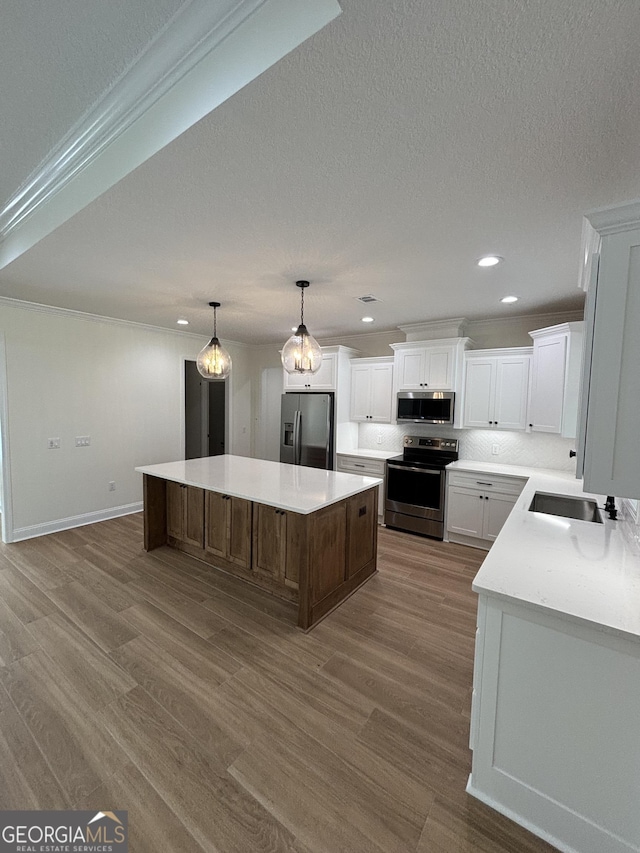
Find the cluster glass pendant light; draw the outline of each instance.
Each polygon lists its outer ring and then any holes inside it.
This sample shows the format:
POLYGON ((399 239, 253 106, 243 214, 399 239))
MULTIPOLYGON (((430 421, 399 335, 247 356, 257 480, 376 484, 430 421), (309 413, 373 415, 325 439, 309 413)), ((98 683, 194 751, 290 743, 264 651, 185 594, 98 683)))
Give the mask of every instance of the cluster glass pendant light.
POLYGON ((296 282, 296 286, 301 288, 301 315, 300 324, 294 334, 288 339, 283 348, 281 358, 284 369, 290 374, 314 374, 319 371, 322 361, 322 352, 318 343, 312 335, 310 335, 304 323, 304 290, 309 286, 309 282, 301 280, 296 282))
POLYGON ((219 302, 210 302, 209 304, 214 310, 214 331, 213 336, 207 345, 198 354, 196 363, 198 371, 204 378, 209 380, 218 379, 225 379, 229 376, 231 369, 231 357, 224 347, 221 345, 217 336, 217 322, 216 311, 220 304, 219 302))

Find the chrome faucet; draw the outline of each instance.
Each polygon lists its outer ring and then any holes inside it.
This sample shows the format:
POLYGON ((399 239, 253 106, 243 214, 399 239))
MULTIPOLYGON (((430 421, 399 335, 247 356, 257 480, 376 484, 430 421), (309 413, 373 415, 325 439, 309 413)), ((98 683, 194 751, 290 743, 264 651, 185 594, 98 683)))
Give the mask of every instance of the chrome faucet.
POLYGON ((617 517, 617 510, 614 496, 607 496, 606 501, 604 507, 605 511, 609 513, 609 518, 615 520, 617 517))

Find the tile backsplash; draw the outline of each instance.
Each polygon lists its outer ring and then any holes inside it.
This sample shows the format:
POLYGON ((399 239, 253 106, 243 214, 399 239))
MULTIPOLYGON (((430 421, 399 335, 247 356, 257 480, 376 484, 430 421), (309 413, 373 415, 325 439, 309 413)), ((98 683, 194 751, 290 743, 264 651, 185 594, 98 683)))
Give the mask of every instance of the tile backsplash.
POLYGON ((359 448, 366 449, 402 452, 402 441, 405 434, 454 438, 459 439, 459 455, 461 459, 527 466, 575 472, 576 464, 575 458, 569 459, 569 450, 576 447, 576 439, 565 439, 555 435, 540 433, 527 433, 516 431, 454 429, 448 427, 426 426, 419 424, 405 424, 401 425, 360 423, 359 428, 359 448), (498 454, 492 454, 493 445, 498 445, 498 454))

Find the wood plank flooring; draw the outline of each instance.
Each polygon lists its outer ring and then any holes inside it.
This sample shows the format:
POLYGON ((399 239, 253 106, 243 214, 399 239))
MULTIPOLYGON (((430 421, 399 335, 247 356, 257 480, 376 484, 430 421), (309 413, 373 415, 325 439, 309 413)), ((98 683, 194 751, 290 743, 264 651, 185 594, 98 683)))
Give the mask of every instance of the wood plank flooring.
POLYGON ((295 628, 296 608, 166 548, 147 554, 142 550, 142 516, 131 516, 11 545, 0 545, 0 809, 128 809, 131 853, 214 851, 220 853, 540 853, 554 849, 464 793, 470 766, 468 739, 476 602, 470 583, 484 556, 482 552, 380 528, 378 574, 307 636, 295 628))

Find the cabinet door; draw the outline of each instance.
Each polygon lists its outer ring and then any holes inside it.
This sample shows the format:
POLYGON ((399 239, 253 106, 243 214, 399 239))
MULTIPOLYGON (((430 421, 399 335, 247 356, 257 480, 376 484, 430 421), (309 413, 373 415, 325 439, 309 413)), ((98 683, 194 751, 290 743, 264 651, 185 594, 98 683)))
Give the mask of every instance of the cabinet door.
POLYGON ((352 365, 351 370, 351 421, 362 421, 369 420, 370 410, 372 376, 371 365, 352 365))
POLYGON ((530 418, 530 424, 533 430, 551 433, 560 433, 562 429, 562 418, 565 387, 567 336, 560 334, 534 340, 530 418))
POLYGON ((190 486, 186 486, 184 490, 185 496, 184 532, 183 539, 184 542, 200 548, 204 548, 204 508, 205 502, 203 489, 190 486))
POLYGON ((466 366, 464 405, 464 427, 473 428, 488 428, 494 419, 493 411, 494 407, 496 375, 496 359, 492 358, 485 359, 468 359, 466 366))
POLYGON ((353 496, 347 500, 347 537, 348 547, 346 571, 346 579, 350 578, 365 566, 373 559, 376 540, 375 535, 375 527, 377 523, 377 514, 374 510, 376 499, 376 493, 373 490, 353 496))
POLYGON ((229 502, 225 495, 213 492, 207 492, 205 551, 226 560, 228 551, 227 540, 229 502))
POLYGON ((270 506, 256 503, 254 507, 253 518, 253 539, 252 570, 280 582, 284 579, 286 555, 286 515, 282 511, 270 506))
POLYGON ((424 380, 425 386, 432 390, 453 390, 454 366, 454 351, 452 347, 434 347, 426 349, 425 354, 425 361, 424 380))
POLYGON ((182 541, 184 530, 184 490, 181 484, 170 481, 167 481, 166 486, 167 518, 167 534, 176 539, 182 541))
POLYGON ((494 425, 501 429, 518 430, 526 429, 527 421, 528 384, 530 361, 529 357, 505 357, 497 359, 495 398, 494 411, 493 415, 494 425))
POLYGON ((390 423, 392 418, 393 368, 393 363, 387 364, 375 364, 370 367, 371 375, 370 392, 371 396, 371 400, 369 409, 370 421, 381 423, 390 423))
POLYGON ((591 369, 583 387, 587 416, 584 456, 584 485, 588 491, 636 499, 640 498, 640 455, 638 451, 638 402, 640 395, 640 229, 624 230, 621 225, 621 233, 605 233, 602 239, 592 343, 591 369))
POLYGON ((485 496, 484 502, 484 512, 482 538, 494 541, 496 539, 506 520, 516 502, 517 498, 513 495, 499 494, 490 494, 485 496))
POLYGON ((447 502, 447 529, 452 532, 472 537, 483 538, 484 493, 478 491, 455 486, 450 486, 448 490, 447 502))
POLYGON ((311 376, 304 374, 296 373, 290 374, 283 370, 284 376, 284 390, 287 391, 292 390, 297 391, 304 390, 309 382, 311 376))
POLYGON ((228 557, 229 561, 241 567, 249 569, 251 565, 252 519, 252 502, 241 498, 231 497, 227 502, 228 534, 227 539, 228 557))
POLYGON ((398 376, 398 386, 399 390, 414 390, 424 388, 425 376, 425 350, 422 348, 404 350, 397 352, 398 376))
POLYGON ((337 357, 335 353, 324 354, 319 371, 315 375, 294 373, 290 374, 284 371, 284 390, 303 390, 332 391, 336 390, 337 374, 337 357))
POLYGON ((324 354, 321 366, 317 374, 306 377, 312 390, 323 391, 332 391, 336 390, 337 380, 337 356, 334 352, 328 354, 324 354))

